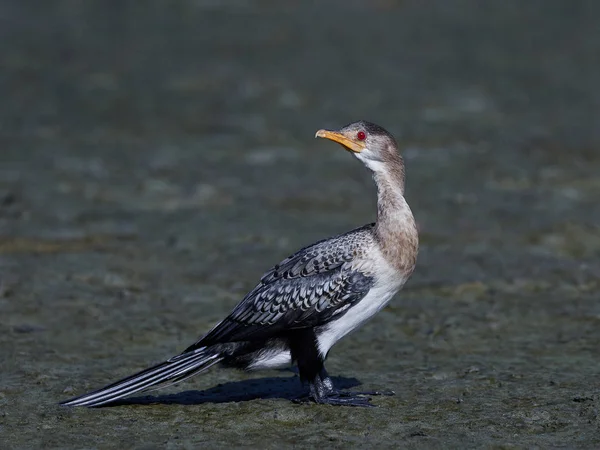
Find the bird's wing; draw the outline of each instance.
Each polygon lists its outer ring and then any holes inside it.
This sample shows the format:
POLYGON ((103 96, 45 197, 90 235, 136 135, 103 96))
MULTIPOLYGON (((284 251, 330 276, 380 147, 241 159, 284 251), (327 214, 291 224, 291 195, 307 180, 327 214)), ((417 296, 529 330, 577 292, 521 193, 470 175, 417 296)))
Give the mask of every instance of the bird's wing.
POLYGON ((267 339, 283 329, 315 327, 324 323, 337 314, 341 314, 364 297, 372 285, 373 277, 354 268, 351 262, 362 257, 366 243, 372 239, 371 229, 372 224, 339 236, 318 242, 297 252, 284 260, 263 275, 260 282, 237 306, 230 315, 216 326, 198 342, 185 351, 189 351, 201 346, 234 341, 267 339))

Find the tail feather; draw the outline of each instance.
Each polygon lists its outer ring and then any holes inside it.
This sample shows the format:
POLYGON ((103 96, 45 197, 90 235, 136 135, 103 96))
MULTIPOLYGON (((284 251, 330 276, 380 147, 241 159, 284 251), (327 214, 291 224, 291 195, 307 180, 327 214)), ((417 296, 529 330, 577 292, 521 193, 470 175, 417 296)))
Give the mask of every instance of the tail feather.
POLYGON ((155 366, 149 368, 92 392, 60 403, 69 406, 83 406, 92 407, 112 402, 137 392, 158 389, 177 383, 205 370, 221 361, 223 357, 217 352, 205 347, 188 353, 184 353, 155 366))

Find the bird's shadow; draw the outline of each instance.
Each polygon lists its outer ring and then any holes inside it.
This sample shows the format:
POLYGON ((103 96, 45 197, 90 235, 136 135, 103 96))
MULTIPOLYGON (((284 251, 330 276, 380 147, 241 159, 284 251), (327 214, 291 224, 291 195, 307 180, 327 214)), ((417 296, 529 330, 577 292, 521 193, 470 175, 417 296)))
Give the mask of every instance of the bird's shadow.
MULTIPOLYGON (((104 405, 107 406, 163 404, 188 405, 198 405, 206 403, 224 403, 246 401, 257 399, 280 399, 293 400, 307 394, 307 388, 300 383, 299 376, 291 377, 266 377, 225 383, 206 390, 190 390, 174 394, 160 395, 153 396, 149 395, 129 398, 104 405)), ((356 378, 332 377, 335 387, 339 389, 347 389, 355 387, 361 384, 356 378)))

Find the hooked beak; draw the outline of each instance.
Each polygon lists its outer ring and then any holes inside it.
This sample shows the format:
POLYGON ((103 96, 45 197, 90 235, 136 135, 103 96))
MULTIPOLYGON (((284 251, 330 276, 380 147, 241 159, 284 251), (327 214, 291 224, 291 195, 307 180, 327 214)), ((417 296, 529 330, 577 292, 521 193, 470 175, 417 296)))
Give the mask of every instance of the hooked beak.
POLYGON ((348 150, 355 153, 359 153, 364 150, 366 146, 363 141, 354 140, 347 137, 339 132, 321 129, 317 131, 315 137, 325 138, 331 140, 340 144, 348 150))

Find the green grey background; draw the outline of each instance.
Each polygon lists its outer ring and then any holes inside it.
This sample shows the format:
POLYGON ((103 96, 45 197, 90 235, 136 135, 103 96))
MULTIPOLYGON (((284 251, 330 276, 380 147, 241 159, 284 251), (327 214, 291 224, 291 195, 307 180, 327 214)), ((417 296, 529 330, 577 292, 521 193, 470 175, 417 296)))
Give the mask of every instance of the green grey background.
POLYGON ((593 1, 292 1, 14 1, 0 3, 0 448, 13 448, 386 447, 409 448, 596 448, 600 445, 598 379, 599 370, 600 140, 600 3, 593 1), (59 407, 57 402, 105 384, 179 352, 230 311, 266 269, 301 246, 374 220, 374 186, 365 168, 337 145, 312 139, 317 128, 338 127, 359 118, 379 123, 397 136, 407 163, 407 197, 419 224, 422 249, 413 279, 383 312, 332 350, 327 369, 346 387, 394 389, 396 396, 373 399, 380 408, 364 409, 292 404, 288 399, 302 391, 293 372, 242 373, 215 369, 184 384, 117 406, 90 410, 59 407))

